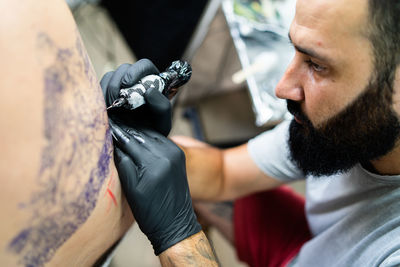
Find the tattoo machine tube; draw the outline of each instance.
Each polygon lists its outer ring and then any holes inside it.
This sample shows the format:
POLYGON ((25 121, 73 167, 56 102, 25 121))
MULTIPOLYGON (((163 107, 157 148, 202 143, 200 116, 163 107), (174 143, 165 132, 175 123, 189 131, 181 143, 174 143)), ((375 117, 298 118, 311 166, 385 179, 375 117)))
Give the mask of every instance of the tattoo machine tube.
POLYGON ((125 88, 120 90, 119 98, 114 101, 112 105, 107 108, 107 110, 112 108, 121 107, 131 110, 135 109, 145 103, 144 97, 143 97, 146 90, 152 87, 156 88, 169 99, 170 99, 178 92, 178 88, 186 83, 190 78, 192 73, 192 69, 189 63, 181 60, 178 60, 173 62, 165 71, 157 75, 149 75, 144 77, 136 84, 129 88, 125 88))

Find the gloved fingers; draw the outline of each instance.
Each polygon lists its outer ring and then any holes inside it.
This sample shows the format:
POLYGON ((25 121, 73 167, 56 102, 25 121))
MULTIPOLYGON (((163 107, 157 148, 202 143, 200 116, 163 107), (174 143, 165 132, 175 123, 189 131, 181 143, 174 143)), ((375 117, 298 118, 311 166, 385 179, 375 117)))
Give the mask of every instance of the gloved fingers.
POLYGON ((107 87, 106 88, 106 96, 107 106, 112 104, 112 102, 118 98, 119 98, 119 93, 121 86, 122 77, 125 75, 126 71, 131 65, 131 64, 126 63, 121 65, 113 72, 113 73, 112 77, 111 77, 107 87))
POLYGON ((110 71, 106 73, 102 78, 100 82, 100 85, 102 89, 103 95, 105 97, 106 97, 107 89, 108 86, 112 76, 114 72, 112 71, 110 71))
POLYGON ((153 74, 157 74, 160 72, 157 68, 150 60, 146 59, 142 59, 133 64, 127 69, 126 70, 123 77, 122 78, 121 85, 123 88, 127 88, 132 86, 137 83, 140 79, 148 75, 153 74))
POLYGON ((171 130, 172 124, 171 104, 169 100, 155 88, 150 88, 145 92, 144 96, 148 110, 152 113, 151 116, 153 119, 153 123, 155 126, 156 130, 163 134, 163 135, 167 136, 171 130))
POLYGON ((129 195, 129 192, 132 192, 136 188, 139 181, 139 175, 138 177, 137 167, 134 162, 130 159, 130 157, 123 152, 117 147, 115 147, 114 154, 115 159, 115 163, 121 183, 126 195, 129 195))
POLYGON ((151 87, 145 92, 144 97, 145 99, 147 104, 153 113, 158 114, 169 114, 171 110, 171 104, 168 98, 165 96, 155 88, 151 87))
POLYGON ((145 136, 147 142, 147 146, 149 146, 151 145, 152 147, 160 145, 162 146, 164 144, 169 142, 169 139, 161 133, 156 130, 149 128, 144 128, 138 127, 140 132, 145 136))
POLYGON ((176 145, 173 141, 158 132, 148 128, 139 130, 146 136, 147 146, 150 150, 154 151, 153 153, 160 157, 166 157, 172 160, 179 161, 185 161, 185 155, 180 147, 176 145))
POLYGON ((153 158, 153 154, 151 152, 147 147, 148 137, 144 135, 132 128, 125 127, 121 128, 114 125, 113 131, 113 135, 116 142, 117 147, 119 148, 129 156, 137 166, 143 166, 147 162, 153 158))

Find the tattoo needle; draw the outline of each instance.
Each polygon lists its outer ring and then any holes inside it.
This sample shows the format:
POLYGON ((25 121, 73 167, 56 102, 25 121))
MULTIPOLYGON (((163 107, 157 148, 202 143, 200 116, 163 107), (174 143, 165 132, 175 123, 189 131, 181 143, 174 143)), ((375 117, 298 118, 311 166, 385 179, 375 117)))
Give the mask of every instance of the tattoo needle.
POLYGON ((112 108, 119 107, 123 106, 124 105, 128 102, 126 98, 120 98, 116 99, 109 107, 108 106, 106 110, 108 110, 112 108))

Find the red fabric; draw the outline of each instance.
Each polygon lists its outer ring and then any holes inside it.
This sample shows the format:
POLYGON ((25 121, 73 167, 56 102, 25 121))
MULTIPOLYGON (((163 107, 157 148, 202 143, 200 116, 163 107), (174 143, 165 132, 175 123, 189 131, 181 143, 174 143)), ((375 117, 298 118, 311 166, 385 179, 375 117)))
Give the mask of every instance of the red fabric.
POLYGON ((306 219, 304 209, 304 198, 296 193, 288 187, 283 186, 277 189, 272 190, 251 195, 240 199, 235 202, 234 211, 234 223, 235 245, 239 259, 247 263, 252 267, 282 267, 287 265, 294 256, 298 253, 302 246, 311 236, 306 219))

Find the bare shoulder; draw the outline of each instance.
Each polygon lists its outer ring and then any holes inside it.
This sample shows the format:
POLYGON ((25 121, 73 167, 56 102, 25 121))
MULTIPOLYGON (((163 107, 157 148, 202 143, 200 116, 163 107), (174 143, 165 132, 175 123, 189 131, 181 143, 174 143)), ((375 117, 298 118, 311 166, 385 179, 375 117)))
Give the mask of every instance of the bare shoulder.
POLYGON ((117 175, 113 165, 113 150, 111 136, 108 128, 104 102, 99 84, 68 8, 62 0, 24 1, 0 1, 0 10, 7 10, 0 20, 0 54, 2 59, 0 88, 1 134, 0 179, 3 185, 0 206, 3 212, 0 216, 0 262, 2 266, 20 265, 27 266, 60 265, 64 264, 82 266, 89 265, 106 249, 122 235, 132 221, 131 215, 124 212, 125 201, 122 195, 117 175))

